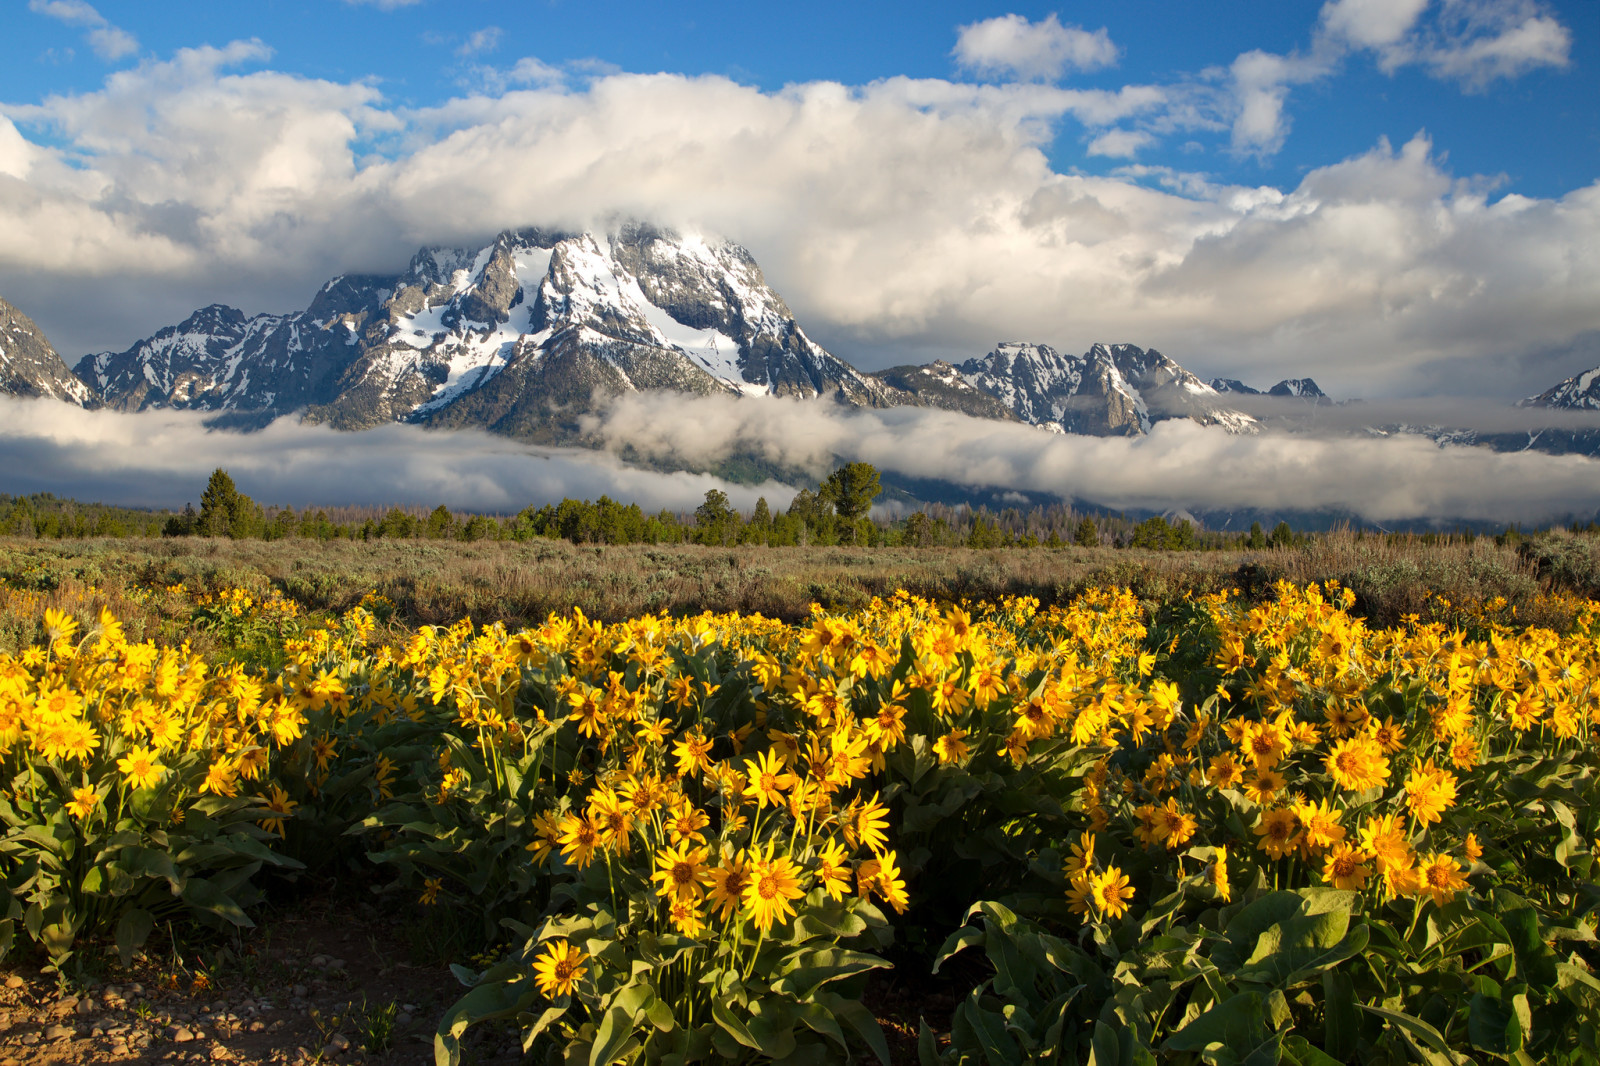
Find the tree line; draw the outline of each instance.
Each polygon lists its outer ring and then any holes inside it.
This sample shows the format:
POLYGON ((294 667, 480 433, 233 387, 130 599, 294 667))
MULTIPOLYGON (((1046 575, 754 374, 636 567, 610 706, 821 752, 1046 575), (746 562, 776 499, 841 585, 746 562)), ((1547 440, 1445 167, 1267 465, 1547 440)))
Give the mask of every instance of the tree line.
MULTIPOLYGON (((1259 550, 1297 546, 1316 536, 1279 521, 1269 532, 1255 522, 1248 532, 1202 530, 1188 519, 1154 516, 1136 521, 1124 515, 1084 512, 1065 504, 998 509, 932 504, 898 518, 871 517, 872 502, 882 494, 879 472, 869 464, 851 462, 815 486, 801 491, 780 511, 761 498, 748 515, 735 508, 724 491, 711 489, 693 513, 646 512, 637 504, 624 504, 603 495, 594 501, 569 498, 504 516, 456 513, 448 508, 306 508, 261 505, 240 491, 226 470, 215 470, 202 493, 198 510, 191 504, 180 513, 148 511, 60 499, 46 493, 21 498, 0 495, 0 535, 48 538, 206 536, 239 539, 421 539, 457 541, 559 539, 582 545, 673 544, 793 546, 806 545, 1003 548, 1098 546, 1162 551, 1259 550)), ((1471 530, 1448 533, 1394 534, 1427 542, 1477 538, 1471 530)), ((1504 544, 1520 537, 1520 530, 1510 528, 1495 538, 1504 544)))

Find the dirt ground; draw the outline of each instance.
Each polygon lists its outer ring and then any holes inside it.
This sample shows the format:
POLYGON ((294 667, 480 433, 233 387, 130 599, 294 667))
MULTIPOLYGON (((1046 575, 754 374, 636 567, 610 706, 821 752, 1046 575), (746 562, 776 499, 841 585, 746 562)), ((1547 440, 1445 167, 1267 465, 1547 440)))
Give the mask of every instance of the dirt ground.
MULTIPOLYGON (((55 976, 25 965, 0 968, 0 1066, 90 1066, 101 1063, 137 1064, 223 1062, 251 1066, 296 1066, 310 1062, 433 1065, 433 1032, 444 1011, 465 992, 444 962, 416 963, 415 940, 396 928, 396 918, 349 899, 312 897, 280 909, 224 953, 227 961, 178 960, 172 952, 150 951, 128 971, 114 965, 101 977, 84 977, 64 991, 55 976)), ((893 1064, 916 1063, 919 1015, 945 1030, 954 1001, 946 990, 933 990, 888 973, 869 986, 867 998, 886 1034, 893 1064)), ((496 1066, 524 1061, 519 1042, 510 1027, 473 1026, 462 1042, 465 1066, 496 1066)))
MULTIPOLYGON (((408 961, 408 944, 388 933, 394 923, 375 921, 349 905, 312 903, 252 933, 233 966, 195 973, 147 962, 63 993, 54 976, 11 967, 0 990, 0 1066, 86 1066, 97 1063, 221 1062, 283 1066, 314 1062, 433 1064, 432 1033, 444 1010, 464 992, 445 964, 418 965, 408 961)), ((521 1062, 521 1049, 508 1031, 470 1032, 464 1060, 479 1066, 521 1062)))

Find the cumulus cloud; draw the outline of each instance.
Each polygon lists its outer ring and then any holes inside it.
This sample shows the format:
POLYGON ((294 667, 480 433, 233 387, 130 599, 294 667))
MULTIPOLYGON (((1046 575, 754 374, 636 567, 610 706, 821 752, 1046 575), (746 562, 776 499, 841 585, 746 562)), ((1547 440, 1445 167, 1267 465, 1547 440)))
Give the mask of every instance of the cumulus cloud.
POLYGON ((0 462, 7 470, 9 493, 48 491, 88 500, 129 505, 178 507, 196 500, 213 468, 226 468, 243 490, 262 503, 294 506, 443 504, 460 509, 504 514, 568 497, 593 499, 603 494, 648 510, 691 511, 711 488, 724 490, 736 506, 749 511, 762 494, 775 506, 786 506, 794 490, 774 482, 752 487, 690 473, 662 474, 625 465, 604 452, 532 447, 477 431, 435 432, 399 425, 347 434, 282 418, 259 433, 246 435, 205 429, 203 414, 153 410, 136 414, 76 409, 55 401, 0 396, 0 462))
POLYGON ((110 75, 101 89, 0 110, 0 293, 32 315, 67 356, 127 345, 214 299, 252 311, 303 308, 322 282, 340 272, 397 272, 421 243, 465 244, 518 224, 582 228, 625 214, 733 238, 747 245, 813 337, 862 367, 983 353, 1000 338, 1038 340, 1081 352, 1097 340, 1155 346, 1201 374, 1266 379, 1309 375, 1347 396, 1463 387, 1512 399, 1600 361, 1600 183, 1549 199, 1494 195, 1492 183, 1450 174, 1423 136, 1314 169, 1293 189, 1233 185, 1146 169, 1105 177, 1054 172, 1043 151, 1061 123, 1078 122, 1093 141, 1181 107, 1180 93, 1158 85, 1087 91, 1034 83, 983 85, 897 77, 861 87, 809 82, 769 93, 722 78, 603 73, 571 78, 533 58, 504 71, 505 92, 469 94, 420 111, 389 105, 376 87, 248 69, 271 55, 256 41, 187 51, 110 75))
POLYGON ((1116 61, 1118 53, 1105 28, 1090 32, 1075 26, 1061 24, 1055 13, 1037 22, 1031 22, 1022 15, 1010 14, 961 26, 953 55, 961 66, 985 75, 1029 79, 1056 80, 1071 70, 1090 71, 1110 66, 1116 61))
POLYGON ((112 24, 95 8, 84 0, 29 0, 29 10, 87 30, 86 37, 95 53, 104 60, 115 61, 138 51, 139 45, 134 35, 112 24))
POLYGON ((1331 0, 1321 8, 1320 21, 1324 32, 1359 47, 1382 49, 1397 45, 1412 29, 1432 0, 1331 0))
POLYGON ((1133 439, 1051 435, 1036 428, 917 408, 850 411, 823 401, 748 400, 714 397, 661 402, 660 398, 632 396, 621 400, 594 426, 610 447, 683 463, 706 464, 732 452, 754 450, 776 463, 823 473, 836 455, 911 477, 944 480, 971 487, 1041 493, 1123 510, 1208 510, 1325 511, 1354 514, 1378 523, 1463 520, 1540 522, 1595 514, 1600 507, 1600 462, 1586 457, 1494 452, 1484 448, 1441 447, 1420 436, 1364 437, 1271 434, 1239 436, 1184 420, 1159 421, 1149 435, 1133 439))

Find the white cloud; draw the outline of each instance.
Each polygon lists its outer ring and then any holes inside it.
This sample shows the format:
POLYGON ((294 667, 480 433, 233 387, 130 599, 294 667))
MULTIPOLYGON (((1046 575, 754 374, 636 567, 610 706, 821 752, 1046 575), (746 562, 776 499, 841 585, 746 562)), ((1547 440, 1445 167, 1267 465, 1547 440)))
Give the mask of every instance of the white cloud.
POLYGON ((1092 139, 1086 147, 1086 153, 1091 156, 1102 156, 1124 158, 1132 158, 1142 149, 1154 143, 1154 136, 1145 131, 1135 130, 1112 129, 1092 139))
POLYGON ((1355 46, 1378 49, 1397 44, 1411 29, 1432 0, 1331 0, 1321 9, 1320 22, 1325 32, 1343 39, 1355 46))
POLYGON ((1480 90, 1496 79, 1512 79, 1539 67, 1564 68, 1570 63, 1571 32, 1534 0, 1444 0, 1436 29, 1420 41, 1414 52, 1436 77, 1460 81, 1466 88, 1480 90))
POLYGON ((513 88, 531 87, 552 89, 561 87, 567 80, 567 72, 533 57, 522 57, 508 69, 480 64, 471 65, 462 79, 463 86, 485 95, 498 96, 513 88))
POLYGON ((837 457, 871 462, 884 471, 994 491, 1011 490, 1088 501, 1108 509, 1318 511, 1353 513, 1375 522, 1476 521, 1535 523, 1595 513, 1600 507, 1600 462, 1589 458, 1436 446, 1421 437, 1363 438, 1292 435, 1234 436, 1185 421, 1161 422, 1149 436, 1131 439, 1058 436, 1035 428, 916 408, 852 412, 827 402, 654 395, 624 397, 592 426, 608 440, 609 451, 533 447, 480 431, 437 431, 398 425, 349 434, 284 418, 252 435, 206 430, 202 413, 86 411, 53 401, 0 397, 0 457, 12 492, 46 491, 105 502, 179 507, 195 500, 210 471, 221 465, 257 501, 295 505, 422 504, 505 513, 567 497, 594 498, 603 494, 647 509, 692 510, 712 487, 727 492, 737 507, 748 511, 760 495, 781 510, 794 491, 782 484, 736 485, 702 474, 663 474, 623 463, 613 453, 626 445, 646 456, 697 464, 712 463, 737 448, 822 477, 837 457))
POLYGON ((813 82, 770 93, 715 77, 609 74, 571 81, 531 58, 510 71, 530 87, 412 112, 387 106, 376 88, 231 67, 267 58, 265 46, 247 42, 195 50, 110 75, 102 89, 2 110, 0 143, 0 292, 35 317, 70 360, 90 349, 121 348, 215 299, 256 311, 304 307, 321 282, 342 271, 398 271, 420 243, 465 243, 515 225, 586 226, 620 213, 726 235, 747 245, 813 337, 861 366, 980 354, 1000 338, 1040 340, 1080 352, 1097 339, 1155 346, 1201 373, 1272 380, 1309 374, 1343 396, 1440 388, 1521 397, 1600 361, 1600 182, 1557 198, 1493 197, 1486 183, 1449 174, 1424 137, 1314 169, 1293 189, 1218 184, 1192 175, 1133 169, 1109 178, 1053 172, 1042 151, 1060 123, 1077 120, 1096 135, 1172 109, 1174 92, 1146 85, 1111 91, 894 78, 859 88, 813 82), (5 120, 54 135, 19 145, 5 120))
POLYGON ((953 54, 962 66, 985 75, 1020 77, 1026 79, 1057 80, 1070 70, 1090 71, 1113 65, 1119 53, 1104 27, 1091 33, 1075 26, 1061 24, 1055 13, 1037 22, 1031 22, 1022 15, 1010 14, 961 26, 953 54))
POLYGON ((1284 107, 1290 86, 1320 79, 1332 71, 1330 62, 1326 56, 1282 56, 1254 50, 1237 56, 1229 71, 1236 105, 1232 128, 1232 146, 1236 152, 1264 155, 1276 154, 1290 130, 1284 107))
POLYGON ((870 462, 886 471, 987 489, 1010 489, 1088 501, 1110 509, 1318 511, 1350 512, 1376 522, 1450 520, 1541 522, 1600 511, 1600 462, 1584 457, 1439 446, 1422 437, 1361 438, 1271 434, 1241 437, 1183 420, 1162 421, 1144 438, 1105 438, 1053 435, 1032 427, 976 419, 948 412, 913 408, 852 412, 821 402, 630 396, 621 400, 597 426, 612 448, 683 462, 708 463, 737 449, 754 450, 770 460, 822 473, 834 456, 870 462))
POLYGON ((456 49, 456 55, 466 57, 497 50, 504 31, 499 26, 489 26, 469 34, 465 42, 456 49))
POLYGON ((47 491, 110 503, 177 507, 196 500, 212 469, 225 467, 244 491, 262 503, 302 506, 414 504, 506 513, 568 497, 593 498, 603 494, 648 509, 692 510, 712 487, 726 492, 736 506, 749 511, 761 494, 774 506, 785 506, 794 490, 771 481, 759 486, 734 485, 706 475, 660 473, 627 466, 604 452, 532 447, 478 431, 436 432, 396 425, 360 433, 345 433, 282 419, 256 434, 207 431, 202 414, 160 410, 135 414, 75 409, 61 403, 0 396, 0 460, 12 473, 7 490, 16 493, 47 491))
POLYGON ((1351 53, 1370 52, 1384 71, 1391 74, 1405 66, 1418 63, 1436 78, 1458 82, 1467 91, 1481 91, 1497 79, 1513 79, 1541 67, 1564 68, 1570 61, 1571 33, 1539 0, 1436 0, 1376 0, 1329 0, 1321 9, 1308 52, 1279 55, 1256 50, 1241 54, 1229 68, 1233 118, 1233 146, 1236 151, 1264 156, 1278 152, 1290 128, 1285 108, 1291 87, 1332 77, 1351 53))
POLYGON ((91 47, 101 59, 115 61, 138 51, 139 45, 134 35, 109 23, 99 11, 84 0, 29 0, 29 10, 88 30, 87 37, 91 47))

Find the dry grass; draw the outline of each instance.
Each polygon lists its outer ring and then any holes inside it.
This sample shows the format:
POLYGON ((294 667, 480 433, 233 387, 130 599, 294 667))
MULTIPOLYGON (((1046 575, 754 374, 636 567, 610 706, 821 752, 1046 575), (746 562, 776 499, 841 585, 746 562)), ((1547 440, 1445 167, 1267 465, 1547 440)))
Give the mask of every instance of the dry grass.
POLYGON ((102 602, 130 621, 133 635, 166 635, 182 618, 172 598, 139 596, 137 590, 185 583, 191 590, 240 587, 260 593, 276 587, 311 611, 342 611, 373 590, 395 601, 401 622, 442 624, 467 616, 479 621, 525 622, 578 607, 592 617, 610 620, 651 612, 741 611, 792 620, 806 618, 814 602, 832 608, 850 608, 900 589, 948 601, 1030 594, 1049 604, 1068 600, 1090 585, 1126 585, 1147 600, 1166 601, 1187 593, 1238 587, 1247 596, 1264 597, 1279 577, 1302 583, 1335 579, 1356 590, 1359 609, 1375 624, 1389 624, 1405 613, 1427 613, 1439 594, 1459 604, 1502 596, 1523 612, 1537 610, 1541 591, 1554 588, 1594 595, 1600 559, 1595 538, 1551 535, 1518 550, 1486 540, 1433 546, 1335 532, 1296 549, 1203 553, 1170 553, 1104 548, 1023 549, 711 548, 696 546, 578 547, 565 542, 332 541, 118 540, 44 541, 0 538, 0 582, 16 592, 0 593, 0 646, 16 647, 44 605, 96 609, 102 602))

